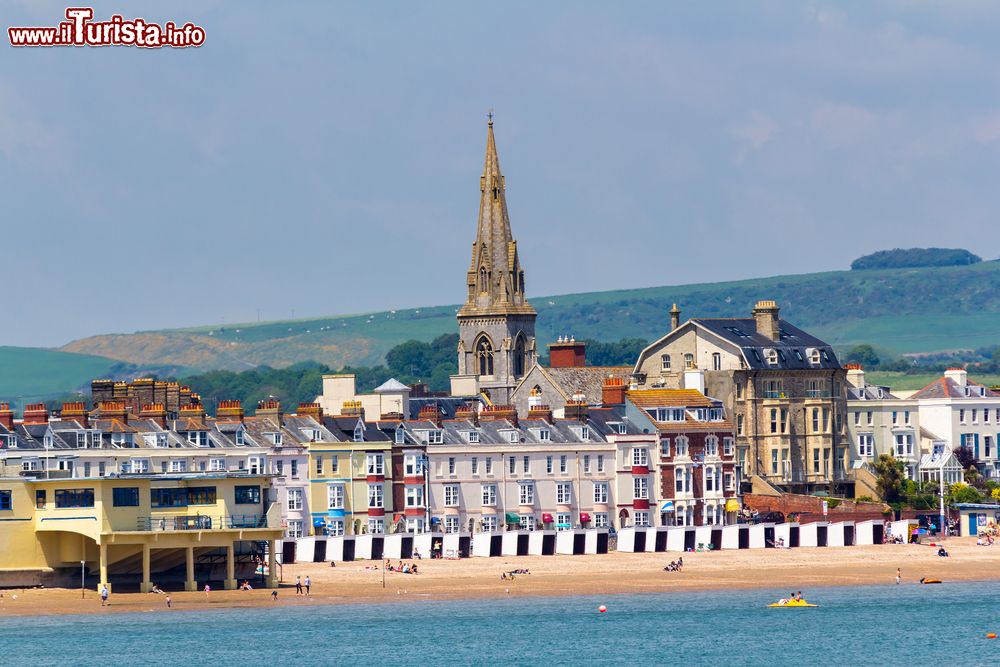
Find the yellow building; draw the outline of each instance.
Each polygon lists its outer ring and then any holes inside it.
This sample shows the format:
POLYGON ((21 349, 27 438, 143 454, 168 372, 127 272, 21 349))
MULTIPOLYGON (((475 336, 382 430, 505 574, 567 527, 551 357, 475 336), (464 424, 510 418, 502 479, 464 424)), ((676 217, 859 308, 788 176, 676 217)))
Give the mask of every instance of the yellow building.
POLYGON ((111 577, 141 570, 140 590, 151 591, 155 575, 186 565, 185 590, 197 590, 196 564, 206 573, 214 563, 225 565, 224 587, 235 588, 237 559, 242 558, 244 567, 256 568, 253 552, 261 542, 268 542, 268 586, 277 585, 276 550, 282 536, 280 506, 269 501, 269 476, 219 473, 179 475, 124 475, 117 477, 38 479, 16 476, 0 477, 0 552, 5 556, 0 564, 0 581, 14 582, 63 575, 63 579, 84 568, 97 575, 98 588, 110 584, 111 577))

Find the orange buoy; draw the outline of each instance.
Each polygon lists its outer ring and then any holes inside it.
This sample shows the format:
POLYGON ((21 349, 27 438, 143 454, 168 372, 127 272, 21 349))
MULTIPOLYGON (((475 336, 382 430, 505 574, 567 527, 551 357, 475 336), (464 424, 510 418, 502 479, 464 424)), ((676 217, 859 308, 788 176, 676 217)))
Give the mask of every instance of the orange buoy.
POLYGON ((991 639, 995 639, 997 638, 997 634, 995 633, 988 633, 987 635, 986 633, 986 638, 991 639))
POLYGON ((599 612, 602 613, 606 613, 607 609, 608 608, 604 605, 600 605, 598 609, 599 612))

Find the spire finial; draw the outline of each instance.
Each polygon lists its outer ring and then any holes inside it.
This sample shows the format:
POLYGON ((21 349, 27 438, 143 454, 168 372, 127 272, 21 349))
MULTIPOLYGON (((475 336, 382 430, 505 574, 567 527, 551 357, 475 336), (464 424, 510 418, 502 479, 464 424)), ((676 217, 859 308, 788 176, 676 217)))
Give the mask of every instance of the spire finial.
POLYGON ((491 108, 488 112, 487 116, 488 118, 488 122, 489 126, 493 126, 493 122, 494 110, 491 108))

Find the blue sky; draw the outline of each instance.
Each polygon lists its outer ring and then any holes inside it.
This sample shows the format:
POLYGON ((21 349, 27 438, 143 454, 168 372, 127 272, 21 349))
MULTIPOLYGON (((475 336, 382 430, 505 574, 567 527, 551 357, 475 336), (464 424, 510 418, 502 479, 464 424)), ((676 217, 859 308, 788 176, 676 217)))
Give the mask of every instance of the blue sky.
MULTIPOLYGON (((58 345, 90 334, 178 326, 322 315, 461 301, 476 215, 488 109, 495 108, 498 149, 508 186, 508 202, 531 296, 840 269, 862 253, 895 246, 965 247, 989 259, 1000 256, 999 191, 994 185, 1000 154, 1000 9, 988 2, 899 2, 815 3, 255 3, 251 2, 97 3, 97 19, 117 12, 154 21, 196 22, 207 30, 205 47, 183 50, 115 48, 4 49, 0 64, 0 185, 6 322, 0 344, 58 345)), ((5 2, 4 25, 56 25, 66 4, 5 2)))

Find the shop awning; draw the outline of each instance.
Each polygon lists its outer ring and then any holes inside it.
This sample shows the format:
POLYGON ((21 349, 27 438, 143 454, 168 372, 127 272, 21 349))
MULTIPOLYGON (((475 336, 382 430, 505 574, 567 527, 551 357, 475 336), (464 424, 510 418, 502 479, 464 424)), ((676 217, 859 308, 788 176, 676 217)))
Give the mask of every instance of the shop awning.
POLYGON ((432 525, 441 523, 441 521, 440 517, 432 517, 431 519, 431 523, 432 525))
POLYGON ((664 512, 670 511, 674 509, 674 502, 668 500, 661 503, 659 511, 664 512))
POLYGON ((552 515, 547 513, 542 515, 542 522, 545 523, 552 523, 554 520, 552 515))
POLYGON ((588 513, 582 512, 580 514, 580 519, 581 523, 586 523, 591 521, 590 515, 588 513))
POLYGON ((520 524, 520 518, 518 514, 511 512, 507 512, 505 515, 505 520, 507 524, 520 524))
POLYGON ((727 500, 725 507, 725 512, 735 512, 740 510, 740 504, 738 500, 732 498, 727 500))
POLYGON ((313 526, 316 528, 321 528, 326 526, 326 522, 324 518, 320 517, 313 517, 313 526))

